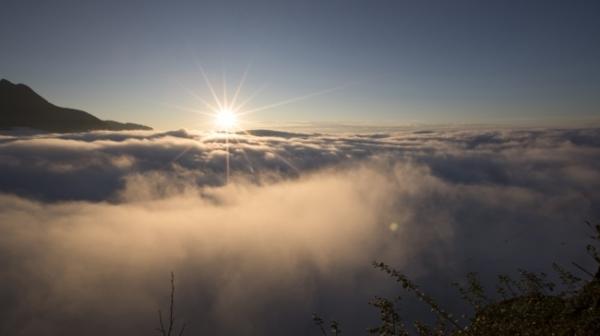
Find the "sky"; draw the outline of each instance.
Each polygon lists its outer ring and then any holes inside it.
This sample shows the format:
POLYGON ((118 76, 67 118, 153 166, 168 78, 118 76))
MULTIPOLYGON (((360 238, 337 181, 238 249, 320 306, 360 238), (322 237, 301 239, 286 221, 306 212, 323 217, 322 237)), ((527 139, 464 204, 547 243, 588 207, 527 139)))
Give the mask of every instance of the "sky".
POLYGON ((567 122, 587 123, 600 117, 600 19, 600 4, 596 1, 276 1, 19 1, 2 0, 0 14, 0 77, 28 85, 55 104, 82 109, 102 118, 143 123, 159 129, 204 128, 210 123, 206 116, 192 112, 206 109, 194 94, 211 101, 211 95, 199 68, 203 68, 221 96, 225 81, 231 98, 238 82, 248 72, 239 97, 246 98, 259 91, 247 107, 252 109, 299 97, 310 97, 243 116, 248 127, 307 124, 351 124, 388 125, 463 123, 560 124, 567 122))
POLYGON ((339 321, 345 334, 357 334, 377 324, 380 313, 368 304, 374 297, 403 298, 399 309, 406 322, 431 319, 429 309, 372 266, 374 260, 385 262, 404 273, 456 317, 469 310, 450 283, 464 280, 467 272, 478 272, 488 293, 493 295, 498 273, 518 278, 517 269, 547 273, 552 281, 559 282, 551 263, 556 262, 579 276, 585 275, 569 266, 573 261, 590 270, 599 267, 585 252, 590 233, 584 221, 598 222, 600 207, 600 1, 403 1, 399 0, 211 1, 0 1, 0 77, 27 85, 56 105, 83 109, 101 118, 151 125, 155 130, 49 133, 18 129, 0 131, 0 335, 149 335, 158 327, 157 310, 168 310, 170 274, 175 272, 176 323, 190 322, 186 334, 231 335, 306 335, 318 332, 311 318, 313 313, 339 321), (202 100, 212 103, 213 95, 232 100, 241 81, 238 103, 251 99, 239 114, 241 128, 254 128, 247 132, 217 132, 202 100))

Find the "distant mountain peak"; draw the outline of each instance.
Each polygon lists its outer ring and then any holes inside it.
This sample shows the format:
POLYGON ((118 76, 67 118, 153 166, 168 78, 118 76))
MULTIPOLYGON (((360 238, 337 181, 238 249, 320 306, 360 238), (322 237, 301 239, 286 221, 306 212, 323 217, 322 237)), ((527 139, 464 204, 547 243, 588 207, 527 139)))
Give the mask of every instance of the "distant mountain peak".
POLYGON ((6 79, 2 78, 1 80, 0 78, 0 87, 2 90, 11 89, 17 87, 17 85, 13 83, 6 79))
POLYGON ((15 88, 19 87, 23 87, 31 89, 29 87, 23 84, 19 83, 14 83, 6 79, 2 78, 1 80, 0 78, 0 85, 2 85, 6 87, 15 87, 15 88))
POLYGON ((0 129, 7 128, 31 128, 53 132, 77 132, 97 130, 151 130, 152 128, 142 125, 131 123, 123 123, 112 121, 104 121, 86 112, 74 109, 59 107, 50 103, 25 84, 15 84, 6 79, 0 79, 0 129))

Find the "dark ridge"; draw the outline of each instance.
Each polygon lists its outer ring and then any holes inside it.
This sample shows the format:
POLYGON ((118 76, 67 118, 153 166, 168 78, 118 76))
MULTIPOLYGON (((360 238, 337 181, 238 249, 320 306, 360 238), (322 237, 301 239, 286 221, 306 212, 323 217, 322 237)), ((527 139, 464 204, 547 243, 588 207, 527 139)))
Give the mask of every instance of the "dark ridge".
POLYGON ((253 130, 249 130, 244 132, 237 132, 241 134, 246 133, 254 136, 261 137, 279 137, 284 138, 301 137, 305 137, 309 136, 307 134, 288 132, 271 130, 261 129, 257 129, 253 130))
POLYGON ((81 110, 59 107, 49 102, 39 95, 29 87, 23 84, 14 84, 4 78, 0 82, 0 129, 21 128, 31 128, 51 132, 79 132, 97 130, 151 130, 152 128, 142 125, 131 123, 122 123, 114 121, 104 121, 88 113, 81 110))
POLYGON ((152 130, 152 128, 144 125, 129 122, 123 123, 111 120, 105 120, 104 123, 107 128, 105 129, 110 130, 152 130))

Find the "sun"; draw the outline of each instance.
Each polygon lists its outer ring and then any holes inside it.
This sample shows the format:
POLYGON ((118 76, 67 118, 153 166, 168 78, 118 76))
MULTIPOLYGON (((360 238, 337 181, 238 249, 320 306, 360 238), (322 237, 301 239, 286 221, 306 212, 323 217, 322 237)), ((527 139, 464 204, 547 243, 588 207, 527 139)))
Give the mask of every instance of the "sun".
MULTIPOLYGON (((248 122, 245 118, 249 114, 271 109, 341 89, 351 84, 351 83, 286 99, 281 101, 253 108, 248 108, 247 105, 263 90, 264 86, 248 96, 242 99, 240 93, 248 72, 248 67, 243 74, 232 96, 229 97, 225 75, 223 75, 223 88, 222 95, 218 94, 215 86, 212 84, 202 66, 198 64, 199 70, 213 99, 212 102, 205 99, 186 87, 182 86, 183 89, 194 98, 204 105, 204 109, 173 106, 174 107, 187 112, 192 112, 203 115, 213 120, 213 129, 210 134, 223 141, 216 142, 223 145, 226 152, 225 158, 226 184, 229 180, 230 170, 229 160, 230 156, 230 146, 233 144, 239 145, 238 135, 246 135, 250 136, 250 133, 244 130, 241 125, 247 126, 248 122)), ((242 154, 250 165, 250 162, 243 148, 241 148, 242 154)), ((293 170, 298 171, 293 165, 282 158, 293 170)), ((186 148, 178 157, 184 154, 187 150, 186 148)))
POLYGON ((217 127, 221 130, 230 130, 237 126, 237 117, 234 111, 230 109, 225 108, 219 110, 215 115, 215 123, 217 127))

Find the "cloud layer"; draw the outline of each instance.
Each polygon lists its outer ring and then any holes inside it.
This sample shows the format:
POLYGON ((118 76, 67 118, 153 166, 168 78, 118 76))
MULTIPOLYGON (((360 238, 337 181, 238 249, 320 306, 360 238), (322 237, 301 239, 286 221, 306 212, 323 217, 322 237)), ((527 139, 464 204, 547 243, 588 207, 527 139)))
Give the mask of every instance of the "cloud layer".
MULTIPOLYGON (((517 268, 546 269, 553 262, 585 261, 583 248, 586 232, 582 220, 600 218, 600 131, 595 129, 558 130, 544 129, 407 129, 386 133, 356 134, 299 134, 258 130, 226 139, 219 135, 183 131, 165 132, 97 132, 61 135, 0 135, 0 268, 2 272, 0 334, 29 335, 151 334, 156 326, 156 310, 167 305, 169 271, 176 272, 178 315, 190 322, 189 331, 214 334, 313 333, 310 318, 313 310, 341 321, 346 329, 364 330, 377 316, 367 303, 373 295, 398 295, 395 285, 369 266, 374 259, 388 262, 411 275, 451 308, 458 306, 447 285, 468 271, 480 271, 485 278, 517 268), (230 181, 226 184, 226 161, 229 161, 230 181)), ((408 316, 420 316, 419 307, 409 304, 408 316)))

